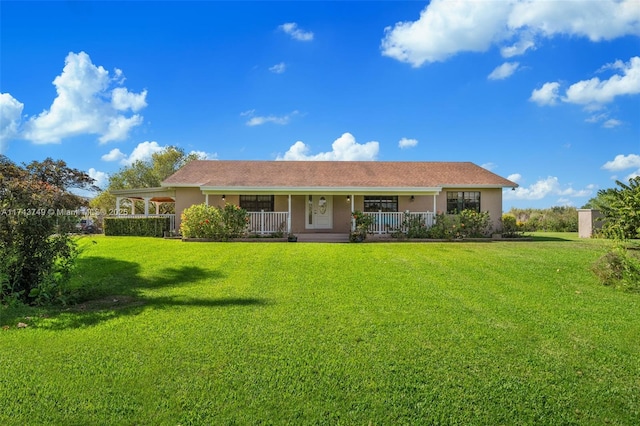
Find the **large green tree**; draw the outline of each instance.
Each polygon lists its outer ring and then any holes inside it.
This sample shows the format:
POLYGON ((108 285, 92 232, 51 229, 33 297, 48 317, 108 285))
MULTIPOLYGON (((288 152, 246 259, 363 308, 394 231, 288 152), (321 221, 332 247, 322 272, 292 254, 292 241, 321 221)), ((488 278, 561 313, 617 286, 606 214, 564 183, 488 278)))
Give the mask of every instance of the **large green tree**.
POLYGON ((628 185, 620 181, 616 181, 617 188, 612 188, 598 191, 598 195, 594 203, 594 207, 600 210, 604 217, 602 231, 605 236, 616 239, 627 239, 640 238, 640 175, 629 180, 628 185))
POLYGON ((62 286, 75 258, 75 244, 62 227, 66 222, 77 221, 77 215, 71 214, 87 204, 87 199, 71 193, 71 189, 99 190, 94 184, 94 180, 86 173, 76 169, 69 168, 63 160, 54 161, 50 157, 41 162, 34 161, 26 165, 18 166, 5 156, 0 156, 0 260, 0 300, 18 300, 29 303, 39 303, 62 297, 62 286))
MULTIPOLYGON (((159 187, 162 181, 173 174, 188 162, 199 158, 198 154, 186 154, 184 150, 177 147, 170 146, 165 148, 161 151, 153 154, 150 160, 146 161, 139 160, 130 165, 123 167, 116 173, 109 177, 109 183, 107 189, 91 201, 91 206, 102 211, 108 211, 114 209, 116 204, 115 197, 109 192, 113 190, 142 188, 159 187)), ((173 213, 173 205, 163 205, 163 213, 173 213)), ((136 210, 141 211, 142 206, 138 206, 136 210)))

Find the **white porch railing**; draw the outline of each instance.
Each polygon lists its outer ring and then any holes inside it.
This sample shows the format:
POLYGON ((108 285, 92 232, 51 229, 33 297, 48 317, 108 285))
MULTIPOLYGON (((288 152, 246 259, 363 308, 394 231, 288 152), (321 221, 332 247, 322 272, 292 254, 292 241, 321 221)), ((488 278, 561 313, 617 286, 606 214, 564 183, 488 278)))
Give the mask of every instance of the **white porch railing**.
POLYGON ((262 235, 280 232, 286 233, 288 228, 287 226, 288 212, 269 212, 262 211, 258 212, 248 212, 249 216, 249 221, 248 230, 250 233, 254 233, 262 235))
POLYGON ((147 214, 149 215, 141 214, 129 214, 127 215, 112 215, 107 217, 126 218, 134 218, 157 217, 169 217, 170 221, 169 231, 176 231, 175 222, 175 214, 147 214))
POLYGON ((405 232, 406 230, 403 224, 406 215, 412 218, 418 218, 429 229, 435 222, 435 214, 432 212, 366 212, 363 214, 373 216, 375 219, 374 223, 370 226, 368 232, 375 234, 384 234, 396 231, 401 231, 405 232))

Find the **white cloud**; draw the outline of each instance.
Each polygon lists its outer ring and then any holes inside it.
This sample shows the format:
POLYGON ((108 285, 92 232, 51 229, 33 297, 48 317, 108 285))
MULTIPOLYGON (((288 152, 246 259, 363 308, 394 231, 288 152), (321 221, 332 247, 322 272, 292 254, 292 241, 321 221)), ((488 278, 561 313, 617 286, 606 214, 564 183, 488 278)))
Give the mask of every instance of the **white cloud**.
POLYGON ((640 168, 640 155, 635 154, 623 155, 621 154, 616 156, 613 160, 606 162, 601 168, 610 171, 620 171, 632 168, 640 168))
POLYGON ((95 66, 85 52, 75 53, 71 52, 67 55, 62 73, 54 79, 53 83, 56 88, 57 95, 49 109, 30 119, 25 123, 22 137, 36 143, 58 143, 64 138, 87 134, 100 135, 99 139, 101 143, 126 139, 131 129, 143 122, 143 117, 137 114, 126 116, 127 111, 137 112, 146 106, 146 90, 138 94, 130 92, 125 87, 110 87, 124 83, 124 78, 120 70, 116 70, 113 77, 101 66, 95 66))
POLYGON ((516 173, 508 176, 507 179, 513 182, 518 183, 522 180, 522 175, 520 174, 516 173))
POLYGON ((398 147, 401 149, 411 148, 416 146, 418 145, 418 141, 417 139, 405 138, 403 137, 398 143, 398 147))
POLYGON ((132 164, 137 161, 145 161, 150 160, 153 154, 161 151, 167 148, 161 146, 155 141, 144 141, 146 142, 139 143, 129 156, 125 159, 121 160, 121 163, 126 164, 132 164))
POLYGON ((455 54, 462 51, 481 52, 487 50, 493 42, 505 37, 505 25, 511 7, 509 2, 479 2, 466 0, 453 2, 441 0, 434 0, 422 11, 417 21, 398 22, 392 27, 385 27, 385 35, 381 43, 382 54, 418 67, 427 62, 443 61, 455 54))
POLYGON ((282 157, 278 156, 275 160, 306 160, 329 161, 372 161, 376 159, 379 149, 379 143, 376 141, 372 141, 361 144, 357 143, 353 135, 349 133, 345 133, 332 143, 332 150, 314 155, 309 155, 310 148, 300 140, 293 144, 289 149, 282 157))
POLYGON ((8 93, 0 93, 0 154, 2 154, 5 150, 9 140, 15 138, 19 131, 19 127, 22 119, 22 113, 24 105, 8 93))
MULTIPOLYGON (((586 197, 593 194, 593 185, 590 185, 583 189, 577 190, 570 186, 563 187, 559 182, 557 177, 550 176, 545 179, 542 179, 527 187, 520 186, 512 190, 504 190, 503 195, 505 199, 534 200, 539 200, 549 196, 576 197, 586 197)), ((512 174, 507 179, 514 181, 521 180, 521 175, 517 174, 512 174)))
POLYGON ((506 62, 501 65, 497 67, 489 74, 488 79, 491 80, 500 80, 505 79, 509 77, 516 71, 519 66, 519 62, 506 62))
POLYGON ((107 154, 102 155, 101 158, 104 161, 110 162, 113 161, 120 161, 128 157, 117 148, 114 148, 107 154))
POLYGON ((280 74, 284 73, 286 69, 286 64, 283 62, 279 62, 281 63, 276 64, 269 68, 269 72, 270 71, 273 73, 280 74))
POLYGON ((99 171, 94 168, 90 168, 88 171, 88 175, 95 180, 94 185, 98 186, 99 188, 104 189, 108 184, 109 180, 109 176, 106 172, 99 171))
POLYGON ((618 60, 613 64, 608 64, 604 68, 620 70, 623 74, 615 74, 607 80, 602 81, 596 77, 589 80, 580 81, 571 85, 567 90, 563 101, 578 104, 603 104, 612 102, 616 96, 631 95, 640 93, 640 57, 636 57, 631 58, 627 63, 618 60))
POLYGON ((153 154, 166 149, 166 146, 161 146, 155 141, 146 141, 138 144, 133 150, 130 155, 126 155, 117 148, 112 149, 109 153, 102 155, 101 159, 104 161, 118 161, 122 165, 128 166, 137 161, 145 161, 150 160, 153 154))
POLYGON ((535 44, 532 39, 525 38, 518 41, 511 46, 506 46, 501 48, 501 55, 505 58, 509 58, 514 56, 518 56, 524 54, 527 50, 531 49, 535 49, 535 44))
POLYGON ((188 155, 192 155, 193 154, 197 155, 199 159, 206 160, 217 160, 218 158, 218 154, 216 153, 208 153, 204 151, 194 150, 193 150, 188 153, 188 155))
POLYGON ((612 128, 620 126, 622 123, 622 121, 615 119, 608 119, 603 123, 603 127, 606 128, 612 128))
POLYGON ((550 82, 545 84, 539 89, 534 89, 529 100, 538 104, 539 105, 552 105, 556 104, 559 97, 558 93, 560 84, 557 82, 550 82))
POLYGON ((249 110, 239 114, 242 116, 246 116, 250 117, 246 124, 248 126, 255 126, 262 125, 268 123, 272 123, 281 125, 285 125, 289 123, 292 117, 300 113, 296 110, 288 114, 281 116, 270 115, 268 116, 258 116, 254 115, 256 110, 249 110))
POLYGON ((313 40, 314 36, 313 32, 309 31, 304 31, 298 27, 297 23, 284 23, 277 28, 289 35, 294 39, 300 41, 309 41, 313 40))
POLYGON ((392 27, 387 27, 381 45, 382 54, 418 67, 427 62, 443 61, 460 52, 484 52, 494 45, 500 46, 503 57, 511 57, 535 48, 536 41, 560 35, 586 37, 593 41, 608 40, 623 36, 640 34, 640 10, 637 6, 637 0, 607 0, 553 1, 537 0, 489 1, 459 0, 455 1, 434 0, 422 10, 417 21, 398 22, 392 27))
POLYGON ((130 92, 125 87, 119 87, 112 90, 112 106, 119 111, 126 111, 130 109, 135 112, 147 106, 146 99, 147 91, 145 90, 138 94, 130 92))

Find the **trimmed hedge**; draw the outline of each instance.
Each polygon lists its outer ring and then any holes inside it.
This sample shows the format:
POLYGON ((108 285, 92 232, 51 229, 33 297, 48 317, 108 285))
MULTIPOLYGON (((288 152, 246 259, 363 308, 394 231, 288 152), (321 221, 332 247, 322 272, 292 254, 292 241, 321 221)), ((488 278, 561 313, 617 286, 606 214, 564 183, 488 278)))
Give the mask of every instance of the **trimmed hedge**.
POLYGON ((167 217, 143 217, 139 218, 104 218, 104 234, 107 236, 140 236, 163 237, 165 231, 170 231, 170 219, 167 217))

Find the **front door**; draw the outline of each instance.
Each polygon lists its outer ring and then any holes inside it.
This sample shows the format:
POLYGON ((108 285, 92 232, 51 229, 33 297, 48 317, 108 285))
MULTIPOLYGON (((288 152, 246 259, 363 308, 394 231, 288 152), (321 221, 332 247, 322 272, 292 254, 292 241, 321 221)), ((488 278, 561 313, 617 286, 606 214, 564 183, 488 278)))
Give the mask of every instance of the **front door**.
POLYGON ((306 210, 306 229, 333 229, 333 210, 332 206, 333 202, 333 196, 329 195, 310 195, 307 197, 306 210))

